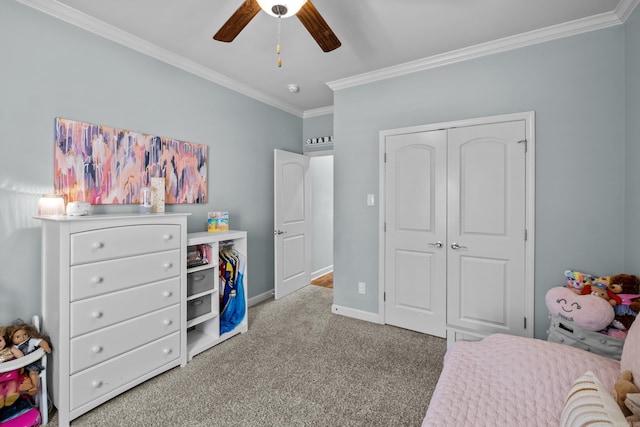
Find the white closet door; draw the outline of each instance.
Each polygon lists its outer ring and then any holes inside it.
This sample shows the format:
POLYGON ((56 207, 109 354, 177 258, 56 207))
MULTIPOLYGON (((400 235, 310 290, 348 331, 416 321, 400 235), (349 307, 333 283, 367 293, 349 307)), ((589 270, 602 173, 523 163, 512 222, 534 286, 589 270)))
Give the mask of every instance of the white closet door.
POLYGON ((393 135, 386 138, 385 191, 385 219, 386 223, 385 268, 385 323, 441 337, 446 337, 446 158, 446 130, 393 135))
POLYGON ((525 336, 524 314, 525 310, 525 235, 526 195, 525 132, 525 120, 449 129, 448 134, 448 215, 447 276, 448 286, 447 322, 449 326, 486 333, 499 332, 525 336))

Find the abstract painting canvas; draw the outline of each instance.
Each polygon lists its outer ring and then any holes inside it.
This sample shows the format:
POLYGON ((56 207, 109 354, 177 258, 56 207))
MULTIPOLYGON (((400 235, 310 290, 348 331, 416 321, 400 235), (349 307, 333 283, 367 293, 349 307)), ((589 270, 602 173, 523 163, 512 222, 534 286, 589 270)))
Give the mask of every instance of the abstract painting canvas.
POLYGON ((164 137, 156 136, 89 123, 59 118, 55 119, 54 187, 56 192, 65 195, 68 201, 85 201, 94 204, 140 204, 142 188, 151 186, 151 178, 165 178, 165 204, 207 204, 207 146, 164 137))

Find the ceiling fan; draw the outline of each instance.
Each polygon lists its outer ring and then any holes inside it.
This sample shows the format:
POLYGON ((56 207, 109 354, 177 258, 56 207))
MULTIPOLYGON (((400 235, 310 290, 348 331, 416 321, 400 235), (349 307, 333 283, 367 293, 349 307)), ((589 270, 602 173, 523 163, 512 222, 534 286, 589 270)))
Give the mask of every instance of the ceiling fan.
POLYGON ((341 43, 310 0, 277 0, 273 1, 261 0, 245 0, 244 2, 224 24, 213 37, 216 40, 224 42, 231 42, 245 27, 261 9, 273 16, 283 18, 296 15, 300 21, 324 52, 329 52, 341 46, 341 43))

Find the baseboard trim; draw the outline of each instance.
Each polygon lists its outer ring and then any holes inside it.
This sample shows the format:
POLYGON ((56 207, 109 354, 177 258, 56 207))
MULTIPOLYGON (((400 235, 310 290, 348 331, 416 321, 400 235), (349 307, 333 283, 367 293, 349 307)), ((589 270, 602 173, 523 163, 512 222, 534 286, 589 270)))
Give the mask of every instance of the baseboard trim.
POLYGON ((316 279, 329 273, 333 272, 333 265, 331 265, 324 268, 323 268, 311 273, 311 279, 312 281, 316 279))
POLYGON ((384 324, 383 320, 379 314, 351 308, 337 305, 333 304, 331 309, 332 313, 370 322, 380 324, 384 324))
POLYGON ((273 298, 274 294, 274 290, 273 289, 271 290, 255 296, 248 299, 248 306, 250 307, 255 305, 259 303, 273 298))

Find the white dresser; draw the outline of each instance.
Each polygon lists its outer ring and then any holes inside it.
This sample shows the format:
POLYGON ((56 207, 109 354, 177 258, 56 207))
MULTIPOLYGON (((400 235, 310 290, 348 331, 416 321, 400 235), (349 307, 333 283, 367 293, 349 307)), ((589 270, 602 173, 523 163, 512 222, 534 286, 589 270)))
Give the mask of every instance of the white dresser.
POLYGON ((60 427, 68 426, 70 421, 119 394, 173 367, 186 364, 186 229, 186 214, 127 214, 53 218, 39 217, 42 221, 42 309, 44 332, 50 335, 54 348, 48 364, 50 395, 58 411, 60 427))

